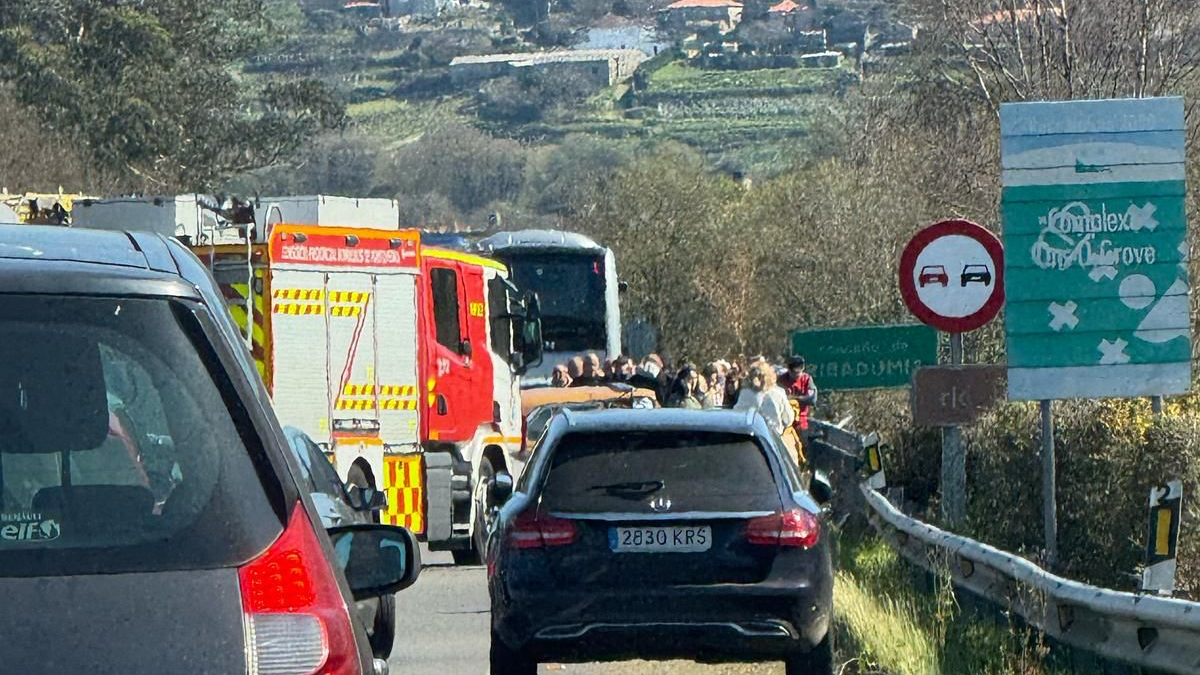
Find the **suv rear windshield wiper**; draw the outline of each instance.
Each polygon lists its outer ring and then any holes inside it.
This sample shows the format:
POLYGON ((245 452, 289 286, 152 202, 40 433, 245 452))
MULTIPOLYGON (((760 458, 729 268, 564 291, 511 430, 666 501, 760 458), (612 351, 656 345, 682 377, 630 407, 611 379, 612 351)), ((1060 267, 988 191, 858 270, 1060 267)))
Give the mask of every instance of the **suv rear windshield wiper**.
POLYGON ((592 491, 603 491, 608 495, 617 497, 635 499, 657 492, 665 487, 665 482, 660 480, 651 481, 635 481, 593 486, 588 489, 592 491))

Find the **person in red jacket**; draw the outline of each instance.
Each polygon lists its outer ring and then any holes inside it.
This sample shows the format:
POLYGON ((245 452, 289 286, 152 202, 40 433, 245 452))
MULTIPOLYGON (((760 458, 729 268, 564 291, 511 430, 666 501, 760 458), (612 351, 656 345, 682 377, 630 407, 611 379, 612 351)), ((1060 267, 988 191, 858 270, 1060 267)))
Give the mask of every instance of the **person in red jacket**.
POLYGON ((796 355, 787 360, 787 373, 779 379, 779 386, 783 387, 796 412, 796 417, 793 426, 806 446, 808 441, 808 421, 809 411, 817 402, 817 388, 813 379, 806 371, 806 362, 803 356, 796 355))

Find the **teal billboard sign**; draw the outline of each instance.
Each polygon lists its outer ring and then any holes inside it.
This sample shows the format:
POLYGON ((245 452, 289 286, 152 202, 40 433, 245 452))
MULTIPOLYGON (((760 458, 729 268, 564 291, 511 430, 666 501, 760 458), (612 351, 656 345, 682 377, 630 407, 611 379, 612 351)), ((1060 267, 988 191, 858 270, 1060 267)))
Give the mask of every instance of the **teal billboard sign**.
POLYGON ((938 333, 929 326, 913 324, 796 331, 791 334, 792 353, 805 356, 809 371, 819 389, 836 391, 904 387, 909 386, 914 372, 921 367, 937 364, 938 333))
POLYGON ((1002 209, 1006 288, 1006 322, 1009 399, 1030 400, 1082 397, 1129 397, 1186 392, 1191 380, 1191 343, 1184 150, 1184 112, 1181 98, 1005 104, 1001 112, 1003 180, 1002 209))

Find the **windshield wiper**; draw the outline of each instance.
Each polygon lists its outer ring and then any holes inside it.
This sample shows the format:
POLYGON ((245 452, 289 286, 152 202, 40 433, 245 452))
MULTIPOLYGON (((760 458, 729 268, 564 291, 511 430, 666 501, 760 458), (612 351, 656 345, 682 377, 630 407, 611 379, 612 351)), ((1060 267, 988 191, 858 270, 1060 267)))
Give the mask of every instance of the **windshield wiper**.
POLYGON ((657 492, 665 487, 665 482, 660 480, 652 481, 635 481, 593 486, 588 490, 597 491, 602 491, 611 496, 630 499, 636 499, 657 492))

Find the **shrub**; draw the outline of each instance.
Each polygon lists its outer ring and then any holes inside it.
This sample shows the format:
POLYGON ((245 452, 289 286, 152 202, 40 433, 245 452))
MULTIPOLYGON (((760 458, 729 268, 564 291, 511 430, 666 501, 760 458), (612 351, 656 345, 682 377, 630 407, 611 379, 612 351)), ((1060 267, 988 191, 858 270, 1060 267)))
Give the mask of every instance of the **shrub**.
MULTIPOLYGON (((1110 588, 1135 590, 1144 554, 1149 490, 1171 479, 1183 478, 1185 497, 1200 489, 1200 407, 1195 396, 1169 403, 1162 416, 1153 415, 1147 400, 1064 401, 1055 403, 1056 468, 1059 560, 1054 570, 1068 577, 1110 588)), ((1043 548, 1042 481, 1040 418, 1036 403, 1006 403, 996 406, 975 425, 964 430, 968 465, 968 522, 961 531, 1007 551, 1028 555, 1043 548)), ((904 406, 893 396, 879 395, 834 398, 843 410, 854 409, 860 430, 881 430, 888 447, 888 479, 890 485, 905 486, 908 498, 928 507, 927 517, 936 518, 936 494, 940 467, 939 431, 912 427, 904 406)), ((1195 597, 1200 590, 1200 508, 1189 508, 1185 514, 1180 539, 1178 582, 1181 594, 1195 597)))

